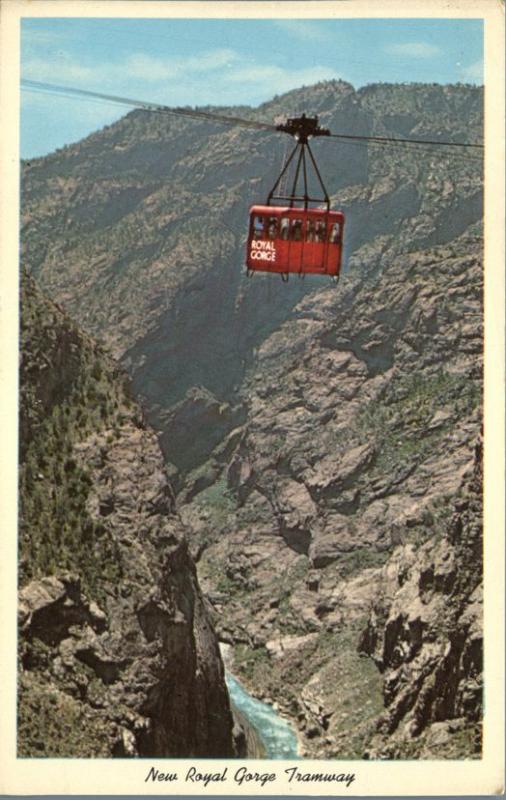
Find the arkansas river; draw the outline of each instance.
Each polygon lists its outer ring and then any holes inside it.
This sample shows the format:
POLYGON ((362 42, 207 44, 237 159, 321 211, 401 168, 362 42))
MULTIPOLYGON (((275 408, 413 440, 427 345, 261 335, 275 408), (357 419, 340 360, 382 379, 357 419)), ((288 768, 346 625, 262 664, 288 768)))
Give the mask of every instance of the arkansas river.
POLYGON ((267 759, 291 759, 298 758, 296 734, 288 722, 277 714, 273 707, 252 697, 234 677, 226 670, 226 682, 232 704, 238 709, 256 731, 265 748, 267 759))

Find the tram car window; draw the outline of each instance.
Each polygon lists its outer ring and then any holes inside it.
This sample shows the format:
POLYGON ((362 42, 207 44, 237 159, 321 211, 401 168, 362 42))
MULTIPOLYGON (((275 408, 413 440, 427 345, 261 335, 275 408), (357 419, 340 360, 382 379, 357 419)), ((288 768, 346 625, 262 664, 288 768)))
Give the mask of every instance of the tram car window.
POLYGON ((329 228, 329 241, 331 244, 335 244, 339 243, 340 239, 340 227, 339 223, 333 223, 329 228))
POLYGON ((302 219, 293 219, 291 224, 290 239, 293 241, 302 241, 302 219))
POLYGON ((268 221, 267 235, 270 240, 274 240, 277 236, 277 217, 270 217, 268 221))
POLYGON ((320 243, 325 241, 325 222, 321 220, 316 221, 315 237, 315 241, 320 243))
POLYGON ((256 239, 262 239, 264 232, 264 216, 255 216, 253 220, 253 237, 256 239))

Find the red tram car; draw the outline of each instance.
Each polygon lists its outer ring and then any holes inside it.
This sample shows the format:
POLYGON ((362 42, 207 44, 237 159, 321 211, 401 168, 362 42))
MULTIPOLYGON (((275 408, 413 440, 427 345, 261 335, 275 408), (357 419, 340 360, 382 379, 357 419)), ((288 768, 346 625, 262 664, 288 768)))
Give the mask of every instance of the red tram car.
POLYGON ((264 204, 251 206, 250 211, 246 258, 247 271, 249 276, 257 272, 279 273, 286 282, 291 272, 300 275, 311 274, 330 275, 337 281, 341 268, 344 226, 345 217, 342 212, 330 210, 330 200, 309 144, 309 137, 330 135, 329 130, 318 126, 318 117, 307 117, 303 113, 301 117, 288 118, 286 122, 278 125, 276 129, 294 137, 296 142, 264 204), (313 184, 320 187, 321 194, 318 198, 310 187, 308 169, 309 165, 313 171, 313 184), (292 170, 291 191, 279 189, 284 176, 288 180, 290 167, 292 170))
POLYGON ((250 210, 250 217, 246 264, 249 272, 257 271, 290 274, 317 274, 338 277, 340 272, 342 257, 342 247, 344 228, 344 213, 322 209, 314 209, 261 205, 255 205, 250 210))

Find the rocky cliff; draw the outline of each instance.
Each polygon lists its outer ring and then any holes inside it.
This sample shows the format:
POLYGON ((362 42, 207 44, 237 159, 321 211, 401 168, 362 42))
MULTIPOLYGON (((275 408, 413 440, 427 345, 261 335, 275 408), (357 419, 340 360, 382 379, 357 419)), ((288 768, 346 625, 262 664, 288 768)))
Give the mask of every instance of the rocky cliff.
MULTIPOLYGON (((464 504, 453 504, 473 466, 481 415, 481 247, 473 238, 463 236, 447 247, 400 256, 385 254, 366 279, 349 281, 342 292, 317 291, 296 306, 293 318, 263 343, 243 391, 248 421, 230 437, 226 459, 219 449, 205 470, 209 478, 217 469, 218 479, 181 508, 181 514, 195 532, 193 539, 201 552, 200 573, 219 614, 219 635, 237 644, 236 663, 251 687, 284 703, 304 731, 307 753, 328 757, 362 757, 367 751, 385 698, 392 705, 391 664, 380 659, 374 648, 397 633, 396 653, 414 618, 415 637, 429 626, 439 654, 448 644, 439 625, 447 594, 457 591, 461 610, 476 587, 462 578, 470 569, 478 584, 481 576, 478 489, 473 514, 474 546, 447 532, 447 519, 467 514, 464 504), (386 680, 361 656, 368 617, 390 585, 392 609, 375 610, 378 628, 372 653, 386 680), (420 601, 415 591, 419 570, 437 585, 443 561, 452 573, 444 589, 430 588, 420 601), (401 607, 407 616, 382 632, 381 625, 401 607), (438 616, 431 617, 430 592, 436 592, 438 616), (449 536, 458 557, 438 542, 449 536)), ((426 653, 413 660, 418 650, 408 648, 397 691, 402 696, 389 723, 391 733, 411 708, 427 677, 426 653)), ((481 618, 477 609, 458 647, 473 649, 481 618)), ((412 725, 409 745, 395 755, 422 753, 421 726, 412 725)), ((463 708, 432 699, 430 703, 458 717, 463 708)), ((465 674, 456 667, 454 693, 464 693, 465 674)), ((458 734, 463 754, 475 747, 458 734)), ((469 721, 479 717, 479 705, 471 703, 469 721)), ((439 749, 439 757, 455 753, 450 744, 439 749)), ((188 477, 187 487, 201 479, 202 470, 188 477)))
POLYGON ((397 548, 380 575, 380 589, 359 645, 361 651, 371 656, 384 676, 383 693, 386 712, 378 722, 379 733, 372 741, 367 757, 393 757, 421 751, 422 757, 435 758, 442 750, 450 757, 458 756, 467 748, 469 752, 481 753, 481 735, 483 646, 482 614, 483 604, 481 579, 483 550, 482 519, 482 444, 480 439, 476 442, 474 462, 463 482, 456 500, 450 505, 448 519, 438 535, 417 549, 410 545, 397 548))
POLYGON ((18 753, 22 756, 233 756, 232 719, 216 637, 210 623, 180 519, 175 515, 172 495, 155 435, 144 424, 140 412, 127 393, 124 374, 53 305, 44 300, 31 279, 22 278, 20 465, 20 584, 19 617, 20 647, 18 753))
MULTIPOLYGON (((339 288, 315 279, 282 283, 258 276, 247 282, 242 272, 247 205, 267 195, 286 145, 274 136, 136 112, 92 137, 24 167, 24 249, 28 264, 52 296, 72 310, 82 325, 112 348, 132 375, 133 387, 158 430, 203 588, 212 603, 219 637, 234 646, 234 668, 255 694, 277 701, 299 726, 305 754, 326 758, 401 757, 442 758, 476 757, 479 752, 481 614, 478 591, 481 572, 478 441, 481 421, 482 317, 482 176, 479 158, 438 149, 314 142, 314 149, 334 205, 347 213, 347 265, 339 288), (446 622, 441 611, 446 603, 452 610, 446 622)), ((280 113, 319 113, 321 124, 343 133, 469 141, 481 139, 483 90, 466 86, 371 86, 357 91, 341 81, 293 91, 255 110, 234 111, 270 122, 280 113)))

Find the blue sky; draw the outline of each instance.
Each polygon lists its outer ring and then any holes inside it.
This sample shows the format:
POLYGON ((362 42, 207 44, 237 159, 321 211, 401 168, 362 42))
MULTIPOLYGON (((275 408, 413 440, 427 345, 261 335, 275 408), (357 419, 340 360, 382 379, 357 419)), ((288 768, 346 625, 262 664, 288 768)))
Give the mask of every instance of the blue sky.
MULTIPOLYGON (((481 20, 350 19, 346 20, 297 19, 232 20, 200 19, 29 19, 22 20, 21 47, 21 77, 173 105, 256 105, 293 88, 339 77, 357 87, 376 82, 483 83, 483 26, 481 20)), ((21 155, 25 158, 46 154, 120 118, 126 110, 98 102, 22 92, 21 155)))

